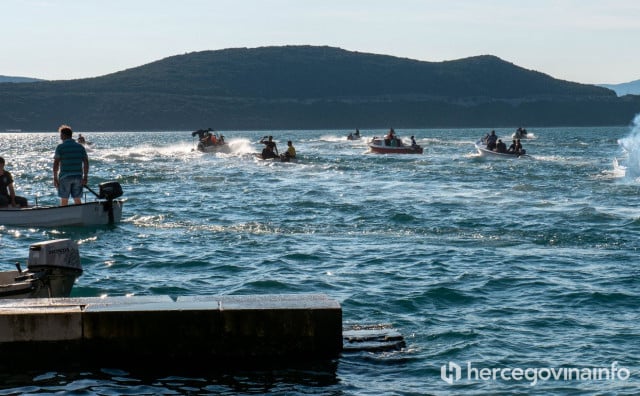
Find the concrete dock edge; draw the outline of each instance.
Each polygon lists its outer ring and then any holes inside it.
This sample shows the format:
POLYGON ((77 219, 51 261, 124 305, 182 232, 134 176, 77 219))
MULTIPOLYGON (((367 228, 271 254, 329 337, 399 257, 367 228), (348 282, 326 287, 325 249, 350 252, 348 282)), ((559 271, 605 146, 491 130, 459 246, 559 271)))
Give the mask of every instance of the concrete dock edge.
POLYGON ((342 311, 339 303, 322 294, 280 295, 222 296, 189 296, 173 299, 168 296, 151 296, 0 300, 0 352, 6 361, 18 364, 23 360, 33 362, 34 355, 59 361, 91 362, 130 361, 183 364, 187 362, 206 361, 212 364, 224 364, 234 361, 337 358, 342 350, 342 311))

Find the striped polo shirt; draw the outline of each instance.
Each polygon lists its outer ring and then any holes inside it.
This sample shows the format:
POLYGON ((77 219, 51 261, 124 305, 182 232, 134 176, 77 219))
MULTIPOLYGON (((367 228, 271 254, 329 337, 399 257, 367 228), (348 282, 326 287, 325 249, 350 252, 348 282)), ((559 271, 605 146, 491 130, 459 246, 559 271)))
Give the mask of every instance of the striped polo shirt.
POLYGON ((72 176, 78 176, 82 177, 83 173, 83 159, 88 158, 86 151, 83 145, 79 144, 75 140, 68 138, 63 141, 62 143, 57 146, 54 155, 54 159, 59 159, 60 161, 59 179, 72 176))

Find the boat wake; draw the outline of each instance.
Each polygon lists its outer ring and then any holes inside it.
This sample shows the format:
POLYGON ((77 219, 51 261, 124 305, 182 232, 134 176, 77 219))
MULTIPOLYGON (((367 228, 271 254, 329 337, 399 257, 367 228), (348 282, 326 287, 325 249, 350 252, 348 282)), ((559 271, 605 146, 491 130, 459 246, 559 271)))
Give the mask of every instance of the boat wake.
POLYGON ((617 141, 624 153, 624 158, 621 159, 615 158, 613 162, 614 172, 620 174, 624 177, 640 181, 640 114, 635 116, 630 134, 626 137, 620 139, 617 141))

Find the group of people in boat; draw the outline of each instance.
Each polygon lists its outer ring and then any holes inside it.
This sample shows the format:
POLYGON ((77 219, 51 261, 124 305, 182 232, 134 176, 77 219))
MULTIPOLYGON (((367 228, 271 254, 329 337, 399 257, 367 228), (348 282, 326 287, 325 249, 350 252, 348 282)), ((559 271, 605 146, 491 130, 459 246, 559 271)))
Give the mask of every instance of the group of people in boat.
POLYGON ((287 143, 287 151, 282 154, 278 153, 277 145, 275 141, 273 141, 273 136, 266 136, 261 139, 260 143, 265 145, 261 153, 262 160, 263 159, 279 158, 281 161, 286 162, 296 158, 296 151, 290 139, 287 143))
POLYGON ((487 149, 498 153, 509 154, 516 154, 521 155, 526 153, 522 146, 520 138, 514 138, 511 145, 508 148, 505 143, 496 135, 495 130, 490 131, 483 139, 487 149))
POLYGON ((224 145, 225 143, 224 136, 220 134, 212 133, 213 129, 211 127, 206 129, 200 129, 192 132, 192 136, 198 135, 199 141, 199 146, 202 145, 201 147, 206 147, 216 145, 224 145))
MULTIPOLYGON (((388 134, 384 136, 384 144, 385 146, 396 147, 400 147, 404 146, 404 144, 401 138, 397 136, 393 128, 390 128, 388 134)), ((412 147, 416 147, 418 146, 414 136, 413 134, 410 138, 412 147)))

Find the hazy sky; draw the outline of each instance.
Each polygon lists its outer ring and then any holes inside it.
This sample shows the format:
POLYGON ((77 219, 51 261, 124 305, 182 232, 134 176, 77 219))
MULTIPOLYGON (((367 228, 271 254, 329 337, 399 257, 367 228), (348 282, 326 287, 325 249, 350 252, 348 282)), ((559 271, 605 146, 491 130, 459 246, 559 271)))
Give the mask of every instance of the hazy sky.
POLYGON ((640 0, 259 0, 1 0, 0 5, 0 75, 32 77, 48 79, 72 79, 98 76, 146 64, 169 56, 196 51, 279 45, 326 45, 356 51, 390 55, 426 61, 450 60, 485 54, 491 54, 522 67, 539 71, 560 79, 586 83, 619 83, 640 79, 640 0))

